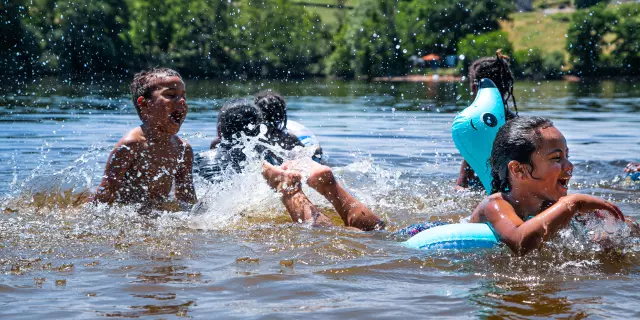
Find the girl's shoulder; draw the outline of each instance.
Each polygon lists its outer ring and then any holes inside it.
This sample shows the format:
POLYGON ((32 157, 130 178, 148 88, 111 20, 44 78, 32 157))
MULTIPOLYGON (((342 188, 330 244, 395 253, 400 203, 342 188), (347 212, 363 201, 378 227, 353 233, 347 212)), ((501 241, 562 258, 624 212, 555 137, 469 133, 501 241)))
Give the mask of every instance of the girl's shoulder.
POLYGON ((495 211, 496 207, 502 207, 506 205, 511 206, 505 199, 502 193, 498 192, 488 196, 483 199, 478 205, 474 211, 471 217, 470 222, 486 222, 487 218, 486 216, 487 212, 495 211))

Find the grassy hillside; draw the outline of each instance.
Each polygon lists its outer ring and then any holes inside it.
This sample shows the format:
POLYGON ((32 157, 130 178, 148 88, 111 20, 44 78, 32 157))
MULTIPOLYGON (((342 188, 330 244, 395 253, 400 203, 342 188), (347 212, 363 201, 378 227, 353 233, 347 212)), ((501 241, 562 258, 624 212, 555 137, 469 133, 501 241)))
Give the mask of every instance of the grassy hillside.
POLYGON ((536 12, 528 12, 516 13, 512 15, 512 21, 502 21, 501 28, 508 33, 509 39, 513 44, 515 50, 525 50, 536 47, 542 49, 544 52, 557 51, 565 52, 566 36, 570 21, 570 14, 564 13, 560 13, 549 15, 545 15, 542 11, 536 12))
POLYGON ((303 6, 308 10, 319 14, 323 22, 329 26, 337 28, 338 20, 338 16, 341 12, 341 10, 349 10, 347 9, 339 9, 338 5, 341 1, 346 8, 352 8, 358 4, 360 0, 346 0, 342 1, 336 0, 294 0, 293 2, 303 6))

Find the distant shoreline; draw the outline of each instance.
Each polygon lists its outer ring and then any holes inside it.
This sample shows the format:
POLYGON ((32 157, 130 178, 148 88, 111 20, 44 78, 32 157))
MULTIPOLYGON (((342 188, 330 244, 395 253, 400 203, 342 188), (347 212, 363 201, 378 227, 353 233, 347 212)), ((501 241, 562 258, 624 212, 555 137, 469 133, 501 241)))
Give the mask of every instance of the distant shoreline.
MULTIPOLYGON (((380 77, 373 78, 373 82, 459 82, 463 81, 462 76, 446 75, 408 75, 404 76, 380 77)), ((583 80, 582 78, 572 75, 565 75, 558 79, 554 80, 561 80, 571 82, 579 82, 583 80)))
POLYGON ((405 76, 381 77, 377 77, 373 78, 373 81, 378 82, 441 82, 439 81, 448 82, 458 82, 462 81, 462 76, 442 75, 407 75, 405 76))

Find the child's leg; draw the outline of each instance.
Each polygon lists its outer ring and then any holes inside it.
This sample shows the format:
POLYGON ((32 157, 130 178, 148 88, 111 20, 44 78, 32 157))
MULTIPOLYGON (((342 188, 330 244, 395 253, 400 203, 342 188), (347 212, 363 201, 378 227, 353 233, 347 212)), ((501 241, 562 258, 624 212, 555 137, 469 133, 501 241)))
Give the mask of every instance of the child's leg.
POLYGON ((327 216, 321 213, 318 209, 306 196, 302 191, 300 182, 301 176, 298 172, 282 169, 265 162, 263 165, 263 176, 270 186, 282 194, 282 201, 294 222, 308 222, 318 226, 331 226, 332 222, 327 216))
POLYGON ((307 184, 325 197, 329 201, 330 201, 343 220, 346 226, 356 228, 367 231, 384 229, 385 223, 368 208, 350 194, 336 181, 332 171, 329 167, 318 164, 314 162, 311 167, 310 174, 307 184))

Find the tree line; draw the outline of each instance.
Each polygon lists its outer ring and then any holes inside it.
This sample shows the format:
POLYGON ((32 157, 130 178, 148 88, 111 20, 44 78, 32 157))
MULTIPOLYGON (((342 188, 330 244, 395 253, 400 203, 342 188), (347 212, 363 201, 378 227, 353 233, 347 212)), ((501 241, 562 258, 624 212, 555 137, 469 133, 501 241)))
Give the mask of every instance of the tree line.
MULTIPOLYGON (((319 14, 289 0, 0 0, 2 39, 0 46, 0 73, 21 76, 31 76, 40 74, 85 76, 116 75, 130 73, 149 66, 167 66, 193 77, 236 78, 297 78, 317 76, 360 77, 406 75, 410 67, 409 57, 429 54, 465 56, 460 68, 476 57, 494 54, 497 47, 514 56, 517 75, 526 76, 543 70, 543 76, 558 76, 565 60, 562 53, 547 53, 538 49, 525 52, 514 52, 506 36, 500 29, 499 20, 508 20, 515 8, 511 0, 424 1, 420 0, 362 0, 352 9, 340 15, 337 27, 324 23, 319 14)), ((625 68, 630 65, 638 66, 638 3, 609 8, 602 5, 575 12, 567 41, 570 64, 583 75, 599 68, 625 68), (604 44, 614 33, 615 42, 604 44)))

